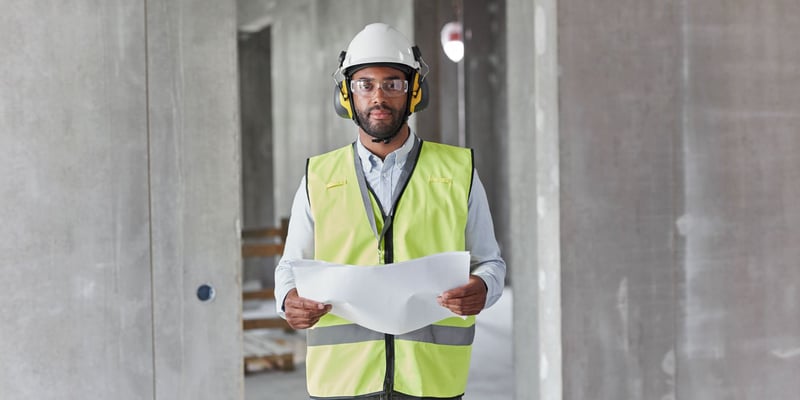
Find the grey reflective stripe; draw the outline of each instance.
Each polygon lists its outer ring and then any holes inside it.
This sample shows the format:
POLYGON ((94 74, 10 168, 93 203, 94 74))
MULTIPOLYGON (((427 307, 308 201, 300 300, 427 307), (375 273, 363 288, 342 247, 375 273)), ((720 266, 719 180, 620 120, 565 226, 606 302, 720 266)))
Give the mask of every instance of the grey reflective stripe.
MULTIPOLYGON (((342 397, 310 397, 311 400, 386 400, 390 398, 385 394, 369 394, 365 395, 342 397)), ((455 397, 448 398, 418 397, 405 395, 397 392, 392 392, 391 399, 396 400, 462 400, 464 396, 460 395, 455 397)))
POLYGON ((383 341, 385 337, 383 333, 373 331, 355 324, 347 324, 345 325, 340 325, 324 327, 319 327, 307 330, 307 346, 313 346, 330 345, 362 342, 379 340, 383 341))
POLYGON ((396 340, 401 340, 423 342, 444 345, 472 345, 475 332, 475 326, 465 327, 444 326, 436 325, 430 325, 406 334, 396 336, 396 340))
MULTIPOLYGON (((352 149, 354 160, 354 164, 362 198, 370 225, 376 238, 378 237, 377 227, 370 200, 368 194, 366 180, 357 150, 357 146, 356 142, 353 142, 352 149)), ((380 241, 377 245, 380 246, 380 241)))
MULTIPOLYGON (((307 342, 308 346, 330 345, 384 340, 385 334, 368 329, 355 324, 333 326, 312 328, 307 331, 307 342)), ((396 336, 396 340, 416 341, 444 345, 472 345, 475 332, 475 326, 465 327, 430 325, 406 334, 396 336)))

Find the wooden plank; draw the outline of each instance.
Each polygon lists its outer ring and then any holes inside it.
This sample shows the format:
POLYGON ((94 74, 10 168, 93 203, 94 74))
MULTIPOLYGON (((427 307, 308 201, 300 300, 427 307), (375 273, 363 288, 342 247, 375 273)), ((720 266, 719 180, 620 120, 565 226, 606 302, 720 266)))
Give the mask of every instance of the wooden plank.
POLYGON ((244 229, 242 231, 242 239, 253 239, 269 237, 274 237, 284 241, 288 231, 288 218, 282 218, 280 226, 276 227, 267 227, 244 229))
POLYGON ((262 257, 279 256, 283 253, 284 245, 281 243, 244 243, 242 246, 242 257, 246 258, 257 257, 262 257))
POLYGON ((242 239, 253 239, 269 237, 280 237, 284 236, 283 229, 280 227, 270 227, 268 228, 264 228, 246 229, 242 231, 242 239))
POLYGON ((281 355, 268 355, 256 357, 246 357, 244 360, 245 373, 249 374, 260 371, 271 370, 292 371, 295 369, 293 355, 291 354, 283 354, 281 355))
POLYGON ((244 363, 245 373, 251 373, 266 370, 273 370, 290 371, 294 370, 294 352, 284 339, 271 337, 268 335, 255 332, 244 332, 243 339, 243 343, 244 363))
POLYGON ((283 319, 279 317, 270 318, 248 319, 243 320, 243 330, 266 329, 285 329, 290 330, 292 329, 288 323, 283 319))
POLYGON ((254 291, 248 291, 243 293, 243 300, 247 301, 248 300, 274 300, 274 289, 270 288, 254 291))

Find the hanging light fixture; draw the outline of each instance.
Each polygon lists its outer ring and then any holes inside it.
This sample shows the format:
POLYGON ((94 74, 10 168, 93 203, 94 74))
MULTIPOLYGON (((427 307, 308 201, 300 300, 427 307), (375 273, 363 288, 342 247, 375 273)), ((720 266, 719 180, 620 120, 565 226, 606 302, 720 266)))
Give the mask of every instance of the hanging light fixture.
POLYGON ((441 42, 444 52, 449 59, 457 63, 463 59, 464 55, 464 47, 462 26, 460 22, 450 22, 445 24, 441 31, 441 42))

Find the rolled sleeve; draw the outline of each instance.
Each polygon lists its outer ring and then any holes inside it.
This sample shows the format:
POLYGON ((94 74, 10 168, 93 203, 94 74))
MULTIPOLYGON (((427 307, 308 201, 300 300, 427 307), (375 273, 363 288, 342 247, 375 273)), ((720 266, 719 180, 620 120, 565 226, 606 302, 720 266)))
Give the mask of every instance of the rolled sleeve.
POLYGON ((283 302, 288 292, 296 287, 294 276, 290 261, 313 258, 314 240, 314 224, 305 187, 305 178, 303 178, 295 195, 292 207, 285 246, 283 254, 275 270, 275 290, 276 308, 279 315, 284 318, 283 302))
POLYGON ((481 278, 487 286, 487 296, 484 308, 489 308, 498 301, 502 294, 505 284, 506 265, 500 254, 500 250, 495 237, 493 222, 484 188, 476 170, 473 177, 473 184, 469 199, 468 216, 466 231, 466 248, 471 254, 471 273, 481 278))

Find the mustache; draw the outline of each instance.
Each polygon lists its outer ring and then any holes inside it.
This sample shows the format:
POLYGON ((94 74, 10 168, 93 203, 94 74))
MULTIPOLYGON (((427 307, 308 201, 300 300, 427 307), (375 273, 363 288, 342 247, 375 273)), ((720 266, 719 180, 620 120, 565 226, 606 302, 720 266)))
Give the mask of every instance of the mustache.
POLYGON ((383 104, 379 104, 372 107, 367 110, 368 113, 374 111, 378 111, 380 110, 385 111, 389 111, 393 113, 394 113, 394 109, 388 106, 383 104))

